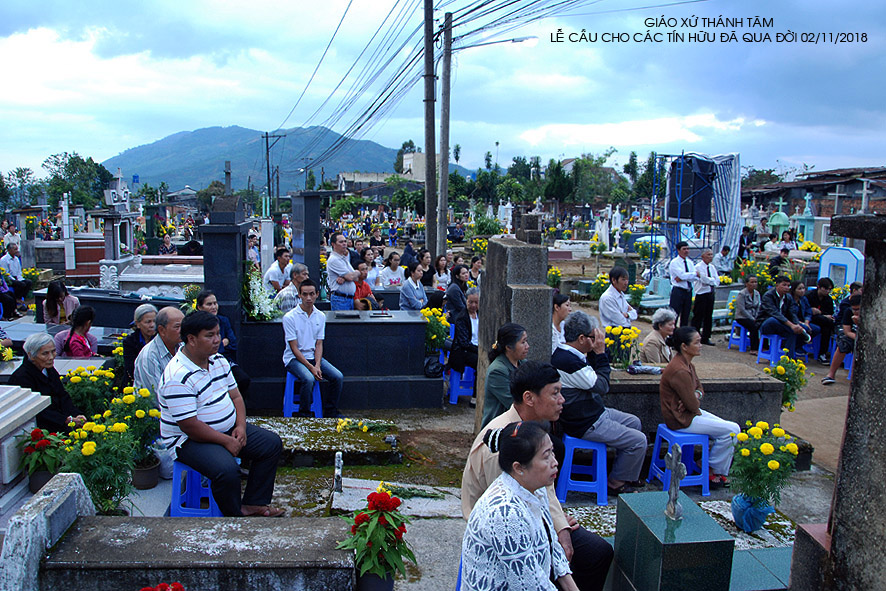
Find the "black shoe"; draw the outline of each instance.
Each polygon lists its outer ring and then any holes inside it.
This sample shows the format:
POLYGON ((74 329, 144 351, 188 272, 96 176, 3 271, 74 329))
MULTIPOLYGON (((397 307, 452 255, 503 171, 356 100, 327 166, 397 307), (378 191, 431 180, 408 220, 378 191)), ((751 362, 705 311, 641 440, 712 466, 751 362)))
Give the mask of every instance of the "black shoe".
POLYGON ((607 491, 610 496, 618 496, 622 494, 627 494, 639 492, 632 486, 628 482, 618 487, 614 488, 607 486, 607 491))
POLYGON ((830 363, 829 359, 828 359, 827 355, 823 354, 822 354, 817 357, 817 361, 822 364, 825 365, 829 365, 830 363))

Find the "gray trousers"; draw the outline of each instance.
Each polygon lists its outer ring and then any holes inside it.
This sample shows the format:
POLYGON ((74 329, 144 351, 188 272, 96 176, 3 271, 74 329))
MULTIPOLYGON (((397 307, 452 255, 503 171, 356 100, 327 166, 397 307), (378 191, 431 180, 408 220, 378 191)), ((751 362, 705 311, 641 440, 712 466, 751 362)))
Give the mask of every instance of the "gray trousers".
POLYGON ((609 474, 610 480, 632 481, 638 481, 645 457, 648 442, 645 434, 640 430, 641 424, 639 418, 634 415, 610 408, 606 408, 592 427, 581 438, 586 440, 603 443, 616 449, 616 456, 609 474))

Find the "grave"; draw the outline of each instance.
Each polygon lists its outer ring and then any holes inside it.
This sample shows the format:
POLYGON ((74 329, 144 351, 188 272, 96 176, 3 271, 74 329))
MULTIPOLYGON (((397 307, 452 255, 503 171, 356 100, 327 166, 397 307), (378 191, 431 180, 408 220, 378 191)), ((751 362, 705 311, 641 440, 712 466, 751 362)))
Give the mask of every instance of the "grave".
POLYGON ((17 386, 0 386, 0 514, 4 513, 28 492, 28 477, 19 468, 21 452, 17 444, 18 437, 36 428, 36 415, 51 404, 50 398, 17 386))
POLYGON ((829 277, 837 288, 858 281, 862 281, 864 274, 865 256, 857 249, 850 247, 839 247, 833 246, 826 249, 821 255, 818 278, 829 277))

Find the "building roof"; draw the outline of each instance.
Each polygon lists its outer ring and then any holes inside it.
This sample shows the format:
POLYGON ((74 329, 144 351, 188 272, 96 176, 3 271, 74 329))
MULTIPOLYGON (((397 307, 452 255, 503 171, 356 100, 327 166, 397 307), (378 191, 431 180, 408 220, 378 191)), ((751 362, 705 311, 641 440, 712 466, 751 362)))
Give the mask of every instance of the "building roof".
POLYGON ((797 174, 797 177, 804 177, 808 180, 830 177, 836 177, 843 178, 848 177, 871 176, 886 176, 886 167, 860 167, 858 168, 846 168, 821 171, 809 171, 797 174))

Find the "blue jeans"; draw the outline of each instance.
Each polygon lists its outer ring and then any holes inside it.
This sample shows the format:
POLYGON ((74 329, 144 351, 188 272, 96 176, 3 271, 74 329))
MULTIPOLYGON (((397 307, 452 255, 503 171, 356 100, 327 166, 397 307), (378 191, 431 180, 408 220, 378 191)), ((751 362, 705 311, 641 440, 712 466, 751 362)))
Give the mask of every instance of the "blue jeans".
MULTIPOLYGON (((323 402, 324 409, 329 409, 329 414, 324 410, 324 415, 338 413, 338 404, 342 389, 343 375, 338 369, 325 359, 321 359, 321 370, 324 381, 329 384, 323 402)), ((305 412, 309 410, 313 401, 313 391, 315 380, 313 375, 308 368, 296 359, 292 359, 287 365, 287 371, 295 376, 298 380, 300 412, 305 412)))
POLYGON ((331 310, 354 310, 354 304, 353 297, 345 297, 337 295, 333 293, 330 296, 331 310))
POLYGON ((791 353, 791 356, 796 356, 796 350, 797 334, 792 331, 789 327, 773 317, 769 317, 764 321, 760 327, 760 335, 777 335, 783 338, 782 346, 791 353))

